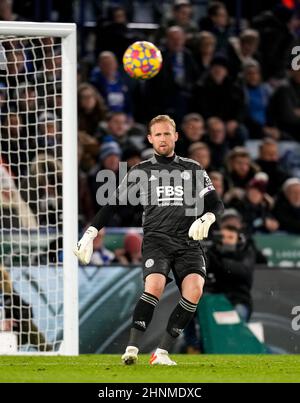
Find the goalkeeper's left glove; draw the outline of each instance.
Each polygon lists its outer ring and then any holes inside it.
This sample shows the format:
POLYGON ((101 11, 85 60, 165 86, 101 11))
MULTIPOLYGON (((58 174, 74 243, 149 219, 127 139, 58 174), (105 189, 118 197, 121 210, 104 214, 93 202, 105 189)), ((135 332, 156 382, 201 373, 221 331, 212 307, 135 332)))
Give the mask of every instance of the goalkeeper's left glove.
POLYGON ((188 235, 195 240, 201 240, 205 238, 207 238, 209 229, 211 225, 215 222, 216 218, 214 214, 210 212, 208 212, 198 219, 194 221, 190 227, 188 235))

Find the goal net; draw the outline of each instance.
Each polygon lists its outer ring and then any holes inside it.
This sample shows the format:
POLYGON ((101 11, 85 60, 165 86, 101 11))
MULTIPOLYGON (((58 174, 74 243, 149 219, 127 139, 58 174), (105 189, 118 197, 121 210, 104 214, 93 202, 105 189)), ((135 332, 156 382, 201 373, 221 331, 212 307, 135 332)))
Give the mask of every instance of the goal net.
POLYGON ((0 354, 28 353, 47 354, 78 354, 77 263, 71 252, 77 237, 77 229, 76 110, 76 79, 75 26, 70 24, 0 23, 0 109, 1 129, 0 152, 0 354))

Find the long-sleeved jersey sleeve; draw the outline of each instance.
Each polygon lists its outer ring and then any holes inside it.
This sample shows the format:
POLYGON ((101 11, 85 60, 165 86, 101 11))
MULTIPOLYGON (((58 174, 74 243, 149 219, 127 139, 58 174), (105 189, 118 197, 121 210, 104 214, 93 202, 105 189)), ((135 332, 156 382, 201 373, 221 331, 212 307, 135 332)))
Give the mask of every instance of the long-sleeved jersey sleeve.
POLYGON ((215 190, 210 191, 205 197, 204 202, 204 212, 202 213, 210 212, 214 213, 217 218, 218 218, 223 214, 224 210, 224 205, 222 201, 215 190))
POLYGON ((203 169, 202 168, 201 172, 203 176, 203 186, 200 192, 199 193, 199 197, 204 199, 204 206, 202 212, 199 216, 204 214, 208 212, 210 212, 214 213, 217 219, 223 214, 224 210, 224 205, 222 201, 218 195, 207 172, 203 169))
POLYGON ((90 225, 99 230, 104 227, 112 216, 120 207, 130 201, 130 197, 127 196, 132 192, 138 193, 139 189, 139 183, 134 181, 134 174, 136 167, 136 165, 129 170, 127 174, 123 179, 118 187, 113 194, 108 203, 101 208, 94 217, 90 225))

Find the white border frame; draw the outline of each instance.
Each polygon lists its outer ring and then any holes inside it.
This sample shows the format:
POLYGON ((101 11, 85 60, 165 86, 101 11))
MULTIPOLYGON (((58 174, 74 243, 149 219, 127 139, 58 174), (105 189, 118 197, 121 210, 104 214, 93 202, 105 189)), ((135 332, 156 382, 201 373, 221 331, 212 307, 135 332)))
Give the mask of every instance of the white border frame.
POLYGON ((77 170, 77 62, 76 39, 76 24, 70 23, 46 23, 24 22, 14 22, 0 21, 0 35, 31 36, 49 36, 62 38, 62 107, 63 159, 63 269, 64 273, 63 277, 64 281, 64 318, 63 341, 58 354, 67 355, 79 355, 78 305, 78 261, 73 254, 72 250, 78 239, 78 207, 77 202, 78 198, 77 179, 78 175, 77 170))

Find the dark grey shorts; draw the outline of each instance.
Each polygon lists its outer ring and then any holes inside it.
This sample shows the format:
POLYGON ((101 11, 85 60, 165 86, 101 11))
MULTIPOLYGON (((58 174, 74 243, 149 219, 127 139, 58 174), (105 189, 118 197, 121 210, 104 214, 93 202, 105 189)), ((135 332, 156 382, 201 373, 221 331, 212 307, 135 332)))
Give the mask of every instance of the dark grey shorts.
POLYGON ((204 254, 199 241, 195 241, 187 239, 175 238, 165 234, 156 233, 146 234, 143 240, 142 250, 143 258, 143 274, 144 280, 149 274, 158 273, 165 275, 170 282, 171 280, 168 276, 171 270, 173 272, 177 285, 180 286, 181 282, 188 274, 195 273, 200 274, 205 280, 206 274, 206 267, 204 254))

